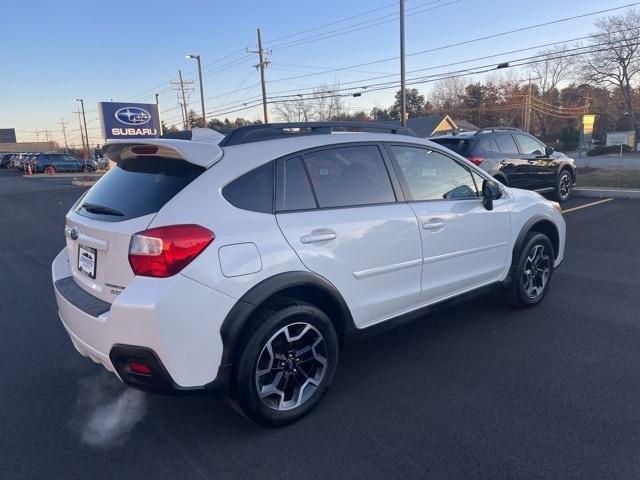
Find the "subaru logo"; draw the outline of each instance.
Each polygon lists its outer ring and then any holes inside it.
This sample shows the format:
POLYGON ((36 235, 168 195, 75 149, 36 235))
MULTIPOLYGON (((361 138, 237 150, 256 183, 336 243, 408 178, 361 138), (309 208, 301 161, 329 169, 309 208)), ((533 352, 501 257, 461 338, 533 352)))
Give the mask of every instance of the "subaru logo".
POLYGON ((73 227, 70 232, 70 236, 72 240, 77 240, 79 236, 80 232, 78 228, 77 227, 73 227))
POLYGON ((134 125, 132 126, 141 125, 147 123, 151 118, 151 114, 147 111, 141 108, 137 107, 124 107, 116 111, 114 115, 118 121, 127 125, 134 125))

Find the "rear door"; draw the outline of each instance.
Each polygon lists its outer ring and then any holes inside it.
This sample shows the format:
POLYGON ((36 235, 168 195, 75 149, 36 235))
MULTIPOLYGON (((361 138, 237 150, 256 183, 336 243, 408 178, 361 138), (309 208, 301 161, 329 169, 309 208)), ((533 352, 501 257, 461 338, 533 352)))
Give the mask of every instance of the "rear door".
POLYGON ((104 175, 72 208, 67 215, 65 231, 68 255, 73 277, 79 285, 100 299, 110 302, 125 288, 134 276, 128 261, 129 242, 133 234, 146 229, 157 212, 173 197, 201 173, 205 169, 181 160, 150 156, 128 158, 104 175))
POLYGON ((318 149, 279 161, 277 188, 277 221, 284 236, 307 268, 327 279, 336 286, 349 306, 357 327, 364 327, 411 309, 415 306, 420 294, 421 258, 421 244, 416 217, 407 203, 398 203, 392 183, 395 178, 391 176, 381 148, 375 144, 359 144, 318 149))
POLYGON ((529 173, 529 166, 528 157, 522 155, 513 137, 510 133, 498 133, 493 137, 500 153, 500 171, 506 175, 508 185, 517 188, 533 188, 529 173))

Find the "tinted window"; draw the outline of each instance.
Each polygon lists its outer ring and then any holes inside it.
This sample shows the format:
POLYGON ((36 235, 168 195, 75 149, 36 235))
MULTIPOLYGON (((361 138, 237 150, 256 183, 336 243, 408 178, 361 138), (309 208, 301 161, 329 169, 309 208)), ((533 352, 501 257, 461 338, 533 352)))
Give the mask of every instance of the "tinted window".
POLYGON ((279 210, 299 210, 316 208, 316 204, 301 156, 295 158, 286 160, 283 167, 282 190, 279 210))
POLYGON ((350 206, 394 202, 395 197, 385 165, 379 149, 375 146, 357 146, 323 150, 304 155, 304 160, 320 207, 350 206))
POLYGON ((444 146, 449 149, 461 155, 466 157, 470 156, 472 150, 476 142, 475 139, 455 138, 435 138, 431 140, 439 144, 444 146))
POLYGON ((512 136, 507 134, 497 135, 495 138, 497 144, 500 152, 510 154, 515 154, 519 153, 515 142, 512 136))
POLYGON ((539 142, 535 139, 527 135, 519 134, 515 134, 516 137, 521 149, 522 153, 527 154, 532 154, 541 155, 544 153, 544 149, 539 142))
POLYGON ((243 175, 224 187, 222 192, 225 199, 235 206, 242 209, 247 210, 264 213, 273 213, 273 190, 274 176, 273 172, 274 168, 273 162, 270 162, 243 175))
POLYGON ((81 215, 106 221, 121 221, 157 212, 172 198, 194 179, 203 172, 204 168, 179 160, 160 157, 146 157, 129 159, 121 162, 102 177, 86 194, 75 211, 81 215))
POLYGON ((425 148, 402 146, 393 146, 391 147, 402 175, 408 196, 412 200, 426 200, 459 199, 474 198, 478 196, 478 191, 470 170, 442 154, 425 148))
POLYGON ((479 138, 478 143, 475 150, 475 153, 489 153, 493 152, 493 148, 490 136, 486 135, 484 135, 479 138))

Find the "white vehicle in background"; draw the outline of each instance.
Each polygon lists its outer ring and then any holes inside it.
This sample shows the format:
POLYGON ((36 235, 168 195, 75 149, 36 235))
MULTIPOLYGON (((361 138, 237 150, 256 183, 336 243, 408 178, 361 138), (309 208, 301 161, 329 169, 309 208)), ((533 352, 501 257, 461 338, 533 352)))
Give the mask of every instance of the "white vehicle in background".
POLYGON ((353 338, 445 300, 482 289, 502 288, 514 304, 525 307, 536 305, 547 295, 553 271, 563 260, 566 228, 558 205, 535 193, 499 185, 484 171, 449 150, 398 127, 373 123, 327 123, 255 125, 236 129, 224 137, 210 130, 196 129, 192 141, 148 139, 109 141, 103 150, 116 164, 67 213, 65 231, 67 245, 53 261, 52 272, 60 318, 77 350, 114 373, 127 385, 153 391, 184 393, 212 391, 227 396, 247 416, 265 425, 282 425, 298 419, 316 405, 333 379, 341 346, 353 338))

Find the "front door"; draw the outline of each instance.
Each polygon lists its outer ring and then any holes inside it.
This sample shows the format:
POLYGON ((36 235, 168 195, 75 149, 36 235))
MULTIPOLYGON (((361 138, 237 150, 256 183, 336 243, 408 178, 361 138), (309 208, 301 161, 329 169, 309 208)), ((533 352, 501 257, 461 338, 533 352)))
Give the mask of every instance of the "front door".
POLYGON ((358 327, 365 327, 414 308, 420 295, 420 281, 422 265, 421 242, 416 217, 408 204, 397 202, 387 166, 377 145, 359 144, 355 145, 325 148, 280 161, 278 168, 277 221, 282 232, 305 266, 328 280, 341 292, 351 311, 354 321, 358 327))
POLYGON ((557 167, 557 161, 554 156, 548 158, 545 154, 545 146, 532 136, 522 133, 518 133, 514 135, 523 154, 528 158, 531 181, 531 188, 536 189, 546 189, 555 187, 557 167))
POLYGON ((417 217, 421 234, 423 259, 421 305, 428 304, 497 280, 506 268, 509 248, 510 223, 506 200, 495 200, 492 212, 483 207, 480 194, 483 177, 462 163, 441 152, 422 147, 403 145, 391 145, 389 149, 393 156, 405 195, 417 217))

